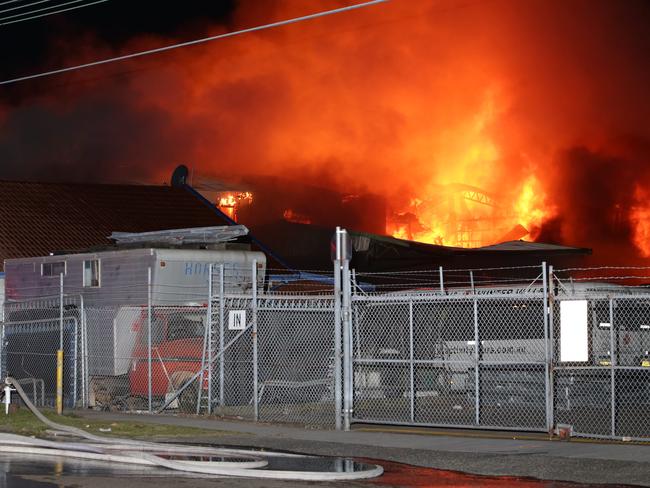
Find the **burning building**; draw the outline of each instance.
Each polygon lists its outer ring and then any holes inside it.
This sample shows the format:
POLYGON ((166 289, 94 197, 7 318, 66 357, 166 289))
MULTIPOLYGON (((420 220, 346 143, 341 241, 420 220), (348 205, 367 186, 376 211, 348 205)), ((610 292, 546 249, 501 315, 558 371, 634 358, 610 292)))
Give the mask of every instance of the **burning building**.
MULTIPOLYGON (((593 259, 601 263, 645 264, 650 254, 650 167, 650 104, 646 95, 650 81, 647 54, 650 44, 647 1, 597 2, 578 0, 550 5, 543 0, 486 2, 412 0, 391 2, 163 54, 66 74, 66 84, 44 80, 42 85, 19 85, 0 101, 0 150, 3 177, 13 179, 112 179, 123 174, 116 161, 129 166, 132 179, 164 182, 176 161, 190 161, 198 172, 218 179, 225 174, 242 181, 219 207, 234 219, 266 219, 257 226, 279 223, 337 225, 434 244, 464 248, 490 245, 503 240, 520 239, 594 248, 593 259), (275 197, 258 188, 246 175, 268 175, 266 187, 277 186, 275 197), (280 176, 299 184, 276 184, 270 175, 280 176), (385 202, 386 224, 377 210, 382 198, 385 202), (73 134, 75 144, 60 144, 73 134), (331 193, 306 190, 325 187, 331 193)), ((204 34, 210 35, 313 13, 350 2, 272 0, 268 2, 242 0, 234 6, 228 25, 207 25, 204 34)), ((59 36, 51 46, 54 67, 171 44, 175 39, 136 35, 125 43, 108 44, 89 32, 87 42, 79 43, 77 35, 59 36)))
POLYGON ((314 185, 306 185, 298 181, 286 178, 258 176, 247 176, 235 182, 228 183, 202 180, 194 185, 225 214, 235 221, 244 224, 260 233, 264 233, 264 229, 282 222, 329 227, 343 226, 350 229, 382 235, 386 234, 386 200, 382 196, 369 193, 348 194, 314 185))

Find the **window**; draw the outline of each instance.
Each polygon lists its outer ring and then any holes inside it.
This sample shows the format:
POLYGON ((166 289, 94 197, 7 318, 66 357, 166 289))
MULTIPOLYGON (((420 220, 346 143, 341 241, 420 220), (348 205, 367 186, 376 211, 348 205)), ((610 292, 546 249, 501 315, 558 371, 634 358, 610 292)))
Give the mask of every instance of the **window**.
POLYGON ((100 287, 100 261, 96 259, 94 260, 85 260, 83 264, 83 287, 100 287))
POLYGON ((42 276, 47 277, 57 277, 62 274, 66 274, 66 261, 60 261, 58 262, 42 263, 41 268, 41 272, 42 276))
POLYGON ((173 313, 168 316, 168 340, 199 338, 203 337, 205 329, 204 324, 205 314, 189 313, 173 313))

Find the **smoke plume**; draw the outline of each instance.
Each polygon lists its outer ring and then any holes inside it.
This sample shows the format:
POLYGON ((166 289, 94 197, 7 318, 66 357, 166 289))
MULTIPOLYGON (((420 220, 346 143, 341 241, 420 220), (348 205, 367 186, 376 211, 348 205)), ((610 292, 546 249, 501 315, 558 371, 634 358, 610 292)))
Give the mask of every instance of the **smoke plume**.
MULTIPOLYGON (((226 180, 249 174, 272 174, 340 189, 384 194, 397 217, 414 213, 425 230, 412 236, 417 239, 458 245, 445 220, 450 213, 497 219, 509 228, 519 224, 530 232, 528 238, 594 248, 595 259, 641 262, 650 254, 650 164, 650 101, 649 97, 650 5, 643 1, 573 0, 566 2, 499 0, 395 0, 372 7, 124 63, 24 85, 15 99, 0 105, 0 178, 85 180, 142 179, 157 183, 165 181, 176 164, 185 163, 204 175, 226 180), (459 184, 479 189, 499 202, 498 211, 467 210, 467 203, 451 198, 459 184)), ((243 0, 230 20, 230 28, 235 29, 351 4, 344 1, 243 0)), ((74 39, 60 39, 49 63, 67 64, 172 43, 173 38, 136 37, 117 48, 104 45, 90 33, 82 49, 74 39)), ((224 32, 226 27, 215 24, 208 33, 224 32)))

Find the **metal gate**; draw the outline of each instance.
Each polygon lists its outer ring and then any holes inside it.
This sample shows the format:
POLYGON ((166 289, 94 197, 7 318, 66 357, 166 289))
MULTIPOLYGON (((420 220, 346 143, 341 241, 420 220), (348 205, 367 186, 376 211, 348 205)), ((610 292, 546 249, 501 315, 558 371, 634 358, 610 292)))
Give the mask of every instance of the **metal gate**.
POLYGON ((553 424, 563 426, 574 436, 628 440, 650 440, 650 294, 643 290, 623 290, 618 287, 577 286, 573 284, 564 284, 557 279, 558 292, 552 304, 553 366, 553 424))
POLYGON ((451 289, 439 292, 427 291, 377 295, 356 295, 352 298, 354 347, 353 352, 354 384, 354 421, 419 425, 506 429, 545 430, 549 428, 549 408, 548 339, 544 305, 544 287, 542 282, 512 290, 451 289))
POLYGON ((20 302, 6 303, 4 313, 6 321, 1 324, 2 348, 0 363, 0 373, 1 377, 12 376, 18 380, 37 405, 54 407, 56 395, 56 373, 57 351, 62 343, 64 354, 63 384, 64 390, 63 403, 66 408, 73 408, 82 404, 85 397, 86 386, 84 382, 84 365, 82 360, 84 331, 83 329, 84 319, 79 296, 65 296, 61 305, 60 299, 38 300, 20 302))

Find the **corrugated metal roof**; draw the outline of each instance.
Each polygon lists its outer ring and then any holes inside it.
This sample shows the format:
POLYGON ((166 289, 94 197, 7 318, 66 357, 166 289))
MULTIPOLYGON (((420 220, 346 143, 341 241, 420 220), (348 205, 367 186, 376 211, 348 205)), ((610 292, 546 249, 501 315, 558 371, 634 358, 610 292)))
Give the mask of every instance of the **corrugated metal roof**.
POLYGON ((45 255, 58 250, 80 250, 95 246, 110 245, 108 237, 113 231, 130 232, 143 232, 168 229, 222 225, 227 224, 202 202, 182 188, 165 186, 44 183, 0 181, 0 271, 4 265, 4 259, 45 255))
POLYGON ((477 248, 477 250, 496 251, 561 251, 589 251, 586 249, 553 244, 532 242, 520 240, 515 240, 513 241, 508 241, 488 246, 477 248))

